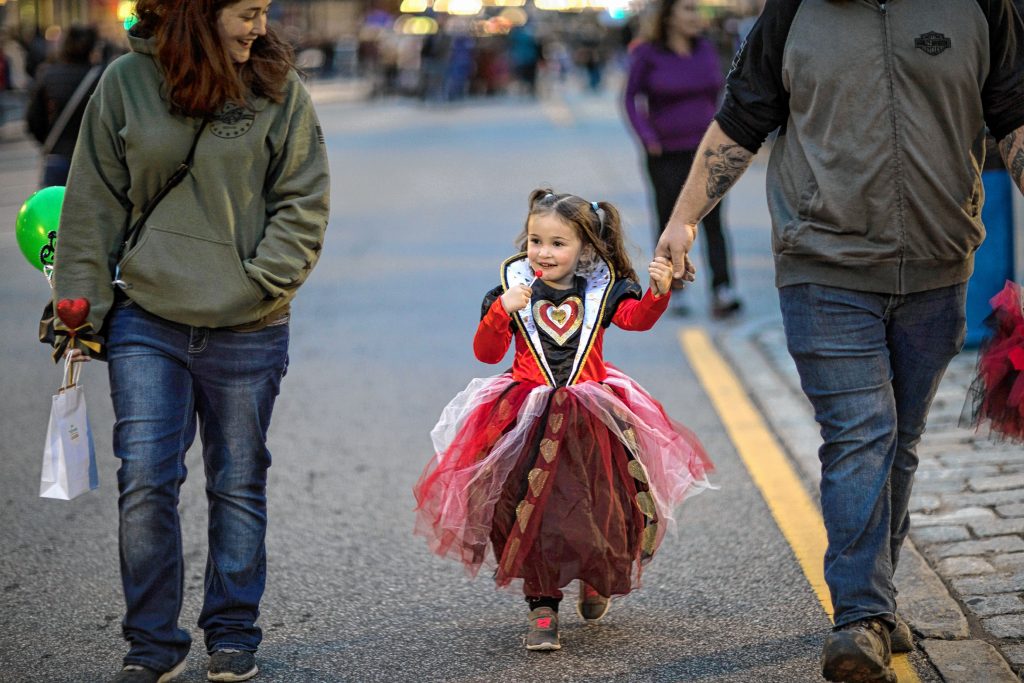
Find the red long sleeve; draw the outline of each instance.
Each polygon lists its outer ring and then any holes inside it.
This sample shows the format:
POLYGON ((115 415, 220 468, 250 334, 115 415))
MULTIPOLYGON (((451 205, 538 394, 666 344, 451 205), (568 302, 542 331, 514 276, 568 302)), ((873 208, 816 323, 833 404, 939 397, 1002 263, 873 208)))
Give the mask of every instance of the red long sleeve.
POLYGON ((648 289, 641 300, 625 299, 620 302, 612 321, 617 326, 624 330, 637 331, 643 331, 651 329, 667 308, 670 298, 669 292, 659 298, 653 295, 652 290, 648 289))
POLYGON ((476 358, 482 362, 494 364, 501 362, 509 348, 512 336, 511 319, 502 304, 500 298, 496 298, 480 322, 474 338, 473 347, 476 358))

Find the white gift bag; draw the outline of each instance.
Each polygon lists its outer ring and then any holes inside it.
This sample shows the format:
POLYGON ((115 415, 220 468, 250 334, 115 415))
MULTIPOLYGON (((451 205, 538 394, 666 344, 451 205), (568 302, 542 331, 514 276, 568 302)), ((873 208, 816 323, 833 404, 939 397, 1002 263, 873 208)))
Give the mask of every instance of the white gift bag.
POLYGON ((74 363, 66 361, 63 382, 57 394, 53 396, 42 467, 40 497, 70 500, 87 491, 98 487, 98 476, 93 443, 88 420, 84 390, 78 382, 82 362, 74 363))

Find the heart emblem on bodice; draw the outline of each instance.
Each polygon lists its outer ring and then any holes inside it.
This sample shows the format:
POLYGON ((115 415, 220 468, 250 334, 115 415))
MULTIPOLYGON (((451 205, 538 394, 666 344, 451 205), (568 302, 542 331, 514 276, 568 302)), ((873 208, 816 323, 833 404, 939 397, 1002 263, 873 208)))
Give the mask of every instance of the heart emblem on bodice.
POLYGON ((533 316, 537 326, 560 346, 565 344, 568 339, 578 330, 582 322, 582 302, 579 297, 571 296, 558 306, 547 300, 542 300, 534 303, 532 307, 533 316))

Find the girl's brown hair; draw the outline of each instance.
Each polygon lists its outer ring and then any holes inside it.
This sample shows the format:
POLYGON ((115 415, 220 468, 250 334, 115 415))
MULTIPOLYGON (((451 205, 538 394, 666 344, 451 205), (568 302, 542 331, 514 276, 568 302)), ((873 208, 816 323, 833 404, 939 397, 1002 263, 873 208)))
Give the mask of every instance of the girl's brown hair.
POLYGON ((281 103, 288 74, 294 62, 292 49, 278 37, 270 26, 252 45, 250 59, 241 64, 234 63, 219 38, 216 27, 219 11, 239 0, 138 0, 135 11, 139 19, 131 34, 144 38, 155 37, 156 53, 166 80, 172 113, 190 116, 207 116, 216 112, 228 101, 245 107, 248 94, 281 103))
POLYGON ((547 187, 533 190, 529 197, 529 210, 524 228, 517 240, 517 247, 522 251, 526 251, 528 238, 530 217, 537 215, 556 215, 572 227, 583 243, 584 247, 590 246, 593 251, 612 266, 617 278, 637 279, 626 249, 620 215, 617 209, 608 202, 590 202, 573 194, 557 194, 547 187))

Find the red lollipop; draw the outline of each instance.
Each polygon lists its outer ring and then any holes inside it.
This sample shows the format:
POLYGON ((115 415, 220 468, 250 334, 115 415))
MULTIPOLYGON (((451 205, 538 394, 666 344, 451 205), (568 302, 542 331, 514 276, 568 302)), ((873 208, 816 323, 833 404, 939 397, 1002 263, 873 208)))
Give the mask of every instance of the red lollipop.
POLYGON ((63 299, 58 302, 56 309, 58 318, 66 325, 68 329, 74 331, 83 324, 88 316, 90 309, 90 305, 88 299, 84 298, 74 299, 63 299))

